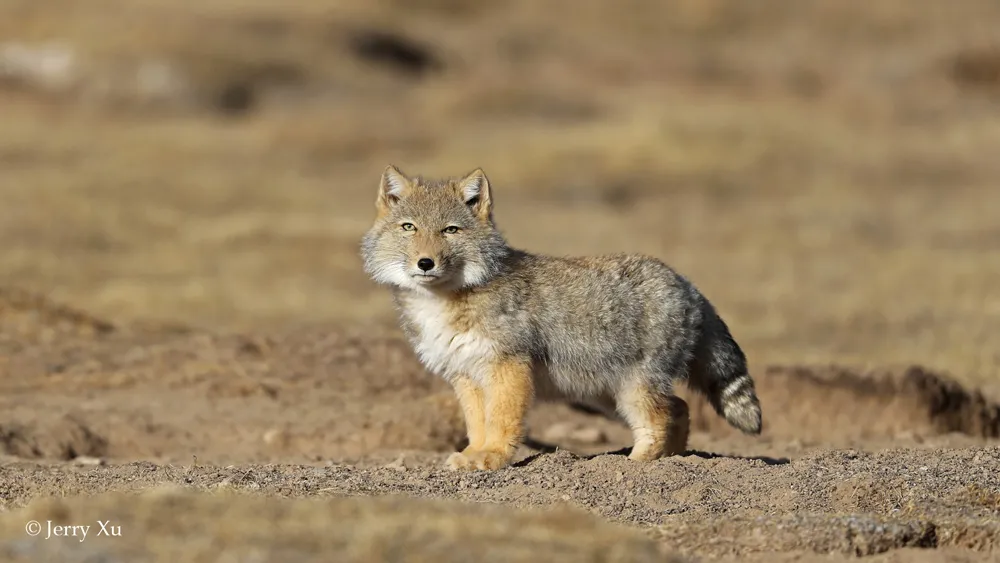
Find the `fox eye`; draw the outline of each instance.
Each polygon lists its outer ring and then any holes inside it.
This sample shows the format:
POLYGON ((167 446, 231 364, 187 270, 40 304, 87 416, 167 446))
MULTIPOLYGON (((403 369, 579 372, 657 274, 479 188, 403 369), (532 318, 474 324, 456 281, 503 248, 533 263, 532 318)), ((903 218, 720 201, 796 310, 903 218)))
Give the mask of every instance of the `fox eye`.
POLYGON ((416 227, 411 223, 407 222, 401 224, 401 228, 405 231, 415 231, 416 227))
POLYGON ((459 227, 455 226, 449 226, 441 231, 448 234, 452 234, 456 233, 460 230, 459 227))

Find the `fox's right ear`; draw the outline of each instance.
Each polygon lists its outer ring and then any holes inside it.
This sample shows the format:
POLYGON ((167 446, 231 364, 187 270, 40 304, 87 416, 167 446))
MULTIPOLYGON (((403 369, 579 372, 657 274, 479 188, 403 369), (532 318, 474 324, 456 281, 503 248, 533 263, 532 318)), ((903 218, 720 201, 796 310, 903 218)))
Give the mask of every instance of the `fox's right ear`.
POLYGON ((400 200, 410 188, 410 181, 404 173, 394 166, 389 164, 383 173, 381 178, 376 205, 377 208, 380 213, 388 212, 389 208, 400 200))

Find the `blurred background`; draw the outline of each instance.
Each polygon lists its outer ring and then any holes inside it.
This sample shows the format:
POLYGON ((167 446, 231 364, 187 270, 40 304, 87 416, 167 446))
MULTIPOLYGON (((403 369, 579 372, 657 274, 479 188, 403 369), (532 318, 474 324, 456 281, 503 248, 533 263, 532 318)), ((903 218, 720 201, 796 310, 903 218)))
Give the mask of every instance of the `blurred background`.
POLYGON ((581 0, 355 0, 2 0, 0 28, 0 266, 3 286, 25 288, 113 320, 151 319, 222 330, 269 330, 306 323, 353 323, 394 319, 388 294, 363 276, 357 243, 372 221, 378 176, 389 162, 411 174, 456 175, 483 166, 495 190, 497 220, 513 245, 545 253, 643 252, 655 255, 685 273, 714 301, 755 364, 812 363, 922 364, 986 387, 1000 388, 1000 5, 993 0, 844 2, 840 0, 679 0, 672 2, 581 0))

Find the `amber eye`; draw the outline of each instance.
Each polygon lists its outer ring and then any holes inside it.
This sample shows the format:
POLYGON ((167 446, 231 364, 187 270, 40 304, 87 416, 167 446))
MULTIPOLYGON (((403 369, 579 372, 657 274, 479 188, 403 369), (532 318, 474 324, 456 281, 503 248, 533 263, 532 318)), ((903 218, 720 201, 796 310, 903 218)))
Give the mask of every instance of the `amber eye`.
POLYGON ((416 230, 415 226, 411 223, 406 222, 408 223, 403 223, 401 224, 401 228, 406 231, 414 231, 416 230))
POLYGON ((459 227, 455 226, 449 226, 441 231, 447 234, 452 234, 456 233, 460 230, 459 227))

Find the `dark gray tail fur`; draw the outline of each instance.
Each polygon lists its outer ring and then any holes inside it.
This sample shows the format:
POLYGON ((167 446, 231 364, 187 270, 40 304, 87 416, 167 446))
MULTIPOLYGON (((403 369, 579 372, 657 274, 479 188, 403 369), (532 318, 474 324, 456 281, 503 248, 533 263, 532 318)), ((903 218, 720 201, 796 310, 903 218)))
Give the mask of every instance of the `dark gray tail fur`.
POLYGON ((745 433, 755 435, 760 433, 762 428, 762 414, 754 383, 748 372, 746 357, 732 336, 727 326, 707 301, 703 303, 702 330, 689 366, 688 383, 691 388, 705 396, 718 414, 733 426, 745 433))

